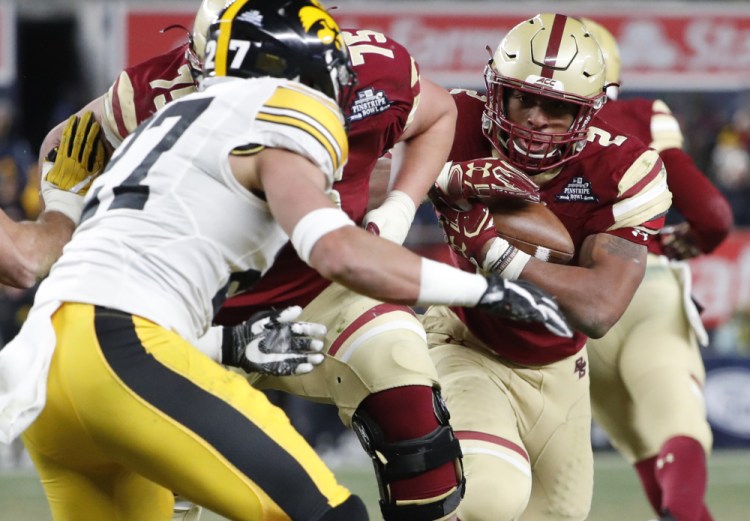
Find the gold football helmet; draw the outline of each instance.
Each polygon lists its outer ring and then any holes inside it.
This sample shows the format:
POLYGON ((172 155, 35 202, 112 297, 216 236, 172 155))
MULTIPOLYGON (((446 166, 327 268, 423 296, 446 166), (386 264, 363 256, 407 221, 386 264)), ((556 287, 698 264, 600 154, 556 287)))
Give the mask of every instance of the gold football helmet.
POLYGON ((593 116, 604 104, 605 65, 602 51, 594 38, 579 20, 559 14, 543 13, 521 23, 511 29, 501 41, 485 69, 485 81, 487 88, 487 100, 483 115, 483 132, 495 148, 513 164, 528 173, 534 174, 556 167, 576 156, 585 146, 588 127, 593 116), (506 105, 509 95, 515 90, 578 105, 578 111, 568 131, 561 133, 550 133, 533 130, 511 122, 507 116, 506 105), (520 145, 524 142, 531 143, 532 147, 520 145))
POLYGON ((202 64, 205 57, 205 50, 208 30, 210 25, 230 0, 202 0, 201 4, 196 14, 193 25, 191 36, 191 49, 193 54, 192 58, 197 62, 190 64, 198 70, 202 70, 202 64))
POLYGON ((621 66, 621 60, 619 46, 616 40, 610 31, 600 24, 589 18, 581 18, 581 20, 594 37, 601 49, 604 57, 606 70, 605 75, 605 87, 608 98, 612 99, 616 99, 619 93, 621 66))

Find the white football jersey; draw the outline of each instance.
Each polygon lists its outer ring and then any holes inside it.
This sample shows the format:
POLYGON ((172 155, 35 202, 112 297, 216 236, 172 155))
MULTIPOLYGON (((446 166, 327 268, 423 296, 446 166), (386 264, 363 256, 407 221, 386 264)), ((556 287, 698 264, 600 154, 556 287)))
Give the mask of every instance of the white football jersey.
POLYGON ((233 286, 250 284, 268 269, 288 237, 276 223, 265 201, 241 186, 231 173, 228 158, 230 151, 254 145, 287 149, 306 157, 321 168, 329 186, 339 179, 348 154, 343 118, 337 105, 319 92, 287 80, 261 78, 244 80, 230 79, 166 105, 128 137, 117 150, 106 169, 89 190, 81 223, 37 294, 37 303, 50 300, 82 302, 109 307, 147 318, 194 341, 208 330, 214 315, 233 286))

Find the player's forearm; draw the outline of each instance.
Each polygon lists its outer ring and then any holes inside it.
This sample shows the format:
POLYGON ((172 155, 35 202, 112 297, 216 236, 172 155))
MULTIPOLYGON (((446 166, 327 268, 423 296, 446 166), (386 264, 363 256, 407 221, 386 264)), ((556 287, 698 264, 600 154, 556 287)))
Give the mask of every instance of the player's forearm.
POLYGON ((419 111, 430 110, 432 116, 422 123, 423 127, 418 133, 402 140, 393 152, 394 157, 393 161, 397 166, 397 173, 392 189, 401 191, 411 196, 416 205, 420 204, 447 160, 454 139, 456 111, 452 98, 445 92, 440 92, 438 97, 433 90, 441 88, 433 85, 423 93, 419 111))
POLYGON ((679 149, 671 148, 660 153, 667 170, 668 185, 673 197, 672 205, 685 219, 689 223, 698 248, 705 253, 713 251, 728 235, 733 225, 733 214, 730 204, 721 193, 697 167, 688 154, 679 149))
POLYGON ((419 273, 419 258, 415 255, 408 256, 397 264, 392 263, 392 255, 399 255, 401 248, 387 241, 381 241, 366 243, 364 239, 372 238, 364 237, 360 230, 353 227, 345 227, 322 236, 315 245, 310 256, 310 265, 327 278, 350 288, 355 291, 378 299, 401 304, 414 304, 419 294, 419 279, 408 274, 419 273), (386 266, 397 266, 397 270, 387 271, 386 266), (388 259, 388 262, 377 262, 373 259, 388 259), (367 251, 368 255, 363 255, 362 251, 367 251))
POLYGON ((465 272, 444 264, 428 261, 404 248, 386 240, 375 237, 361 229, 353 226, 340 228, 321 237, 312 249, 309 264, 325 277, 335 281, 357 292, 385 302, 410 305, 421 304, 440 304, 470 306, 475 306, 487 288, 487 281, 483 276, 465 272))
POLYGON ((13 232, 11 236, 24 264, 25 269, 32 274, 33 280, 26 279, 26 287, 34 284, 35 280, 46 275, 54 262, 61 256, 63 247, 71 238, 74 228, 74 223, 66 216, 58 212, 45 212, 35 221, 26 221, 13 224, 13 232))
POLYGON ((594 251, 590 254, 583 251, 582 266, 561 265, 543 262, 533 258, 528 262, 520 278, 534 283, 554 295, 571 326, 592 338, 598 338, 604 335, 619 319, 629 304, 645 272, 645 262, 646 250, 644 246, 640 246, 607 234, 595 235, 595 245, 588 244, 594 251))
POLYGON ((32 286, 36 280, 34 267, 29 264, 23 257, 6 229, 7 223, 5 214, 0 211, 2 224, 0 227, 0 283, 6 285, 19 288, 27 288, 32 286))

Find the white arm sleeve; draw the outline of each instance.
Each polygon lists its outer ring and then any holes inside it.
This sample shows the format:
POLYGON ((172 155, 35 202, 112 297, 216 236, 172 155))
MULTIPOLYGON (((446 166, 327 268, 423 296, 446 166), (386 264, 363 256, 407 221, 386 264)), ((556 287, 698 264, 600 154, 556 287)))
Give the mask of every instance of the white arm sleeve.
POLYGON ((423 258, 421 266, 420 291, 416 305, 448 305, 472 307, 478 303, 488 287, 487 280, 483 276, 466 272, 446 264, 423 258))
POLYGON ((342 210, 331 208, 321 208, 312 211, 304 216, 297 224, 292 232, 291 241, 301 260, 308 264, 311 252, 316 242, 324 235, 339 228, 346 226, 355 226, 355 224, 342 210))

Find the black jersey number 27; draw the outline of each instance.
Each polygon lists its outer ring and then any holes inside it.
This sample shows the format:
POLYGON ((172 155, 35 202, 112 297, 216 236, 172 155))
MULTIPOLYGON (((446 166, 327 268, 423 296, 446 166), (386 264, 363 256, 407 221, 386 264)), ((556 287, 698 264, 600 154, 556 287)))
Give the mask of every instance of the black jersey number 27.
MULTIPOLYGON (((172 148, 178 139, 188 127, 200 114, 204 112, 211 102, 213 98, 202 98, 192 100, 180 101, 169 105, 149 122, 141 125, 137 128, 131 138, 117 156, 110 161, 103 175, 128 153, 129 148, 136 142, 144 130, 156 128, 160 126, 169 118, 170 128, 162 138, 124 180, 121 184, 113 189, 114 197, 108 209, 119 209, 123 208, 139 210, 143 209, 149 196, 149 186, 143 183, 150 170, 161 154, 172 148)), ((92 216, 98 209, 100 202, 97 191, 86 205, 82 215, 81 222, 92 216)))

